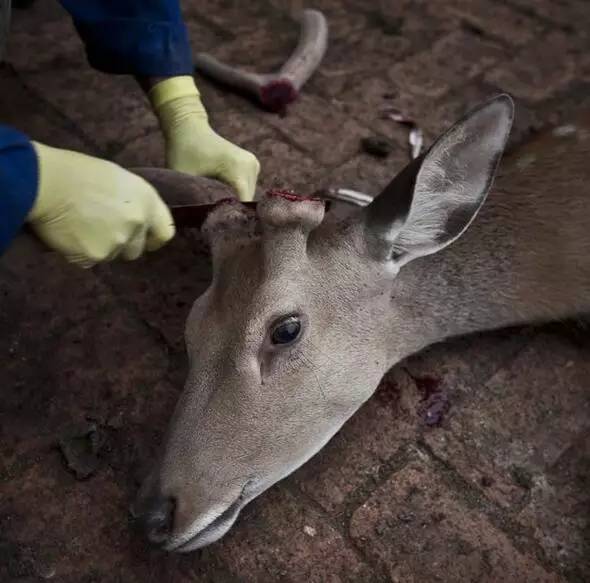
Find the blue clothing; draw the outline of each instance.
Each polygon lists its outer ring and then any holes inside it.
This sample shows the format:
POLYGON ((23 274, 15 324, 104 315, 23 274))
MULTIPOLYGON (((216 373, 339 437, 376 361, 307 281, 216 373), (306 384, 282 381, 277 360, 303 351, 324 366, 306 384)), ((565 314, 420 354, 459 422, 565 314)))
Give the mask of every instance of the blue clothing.
POLYGON ((187 31, 183 21, 178 0, 59 0, 72 16, 75 25, 85 45, 89 62, 95 68, 108 73, 150 76, 171 76, 192 74, 192 60, 187 31))
POLYGON ((5 250, 21 228, 25 218, 32 207, 36 196, 38 180, 38 167, 36 154, 27 136, 9 126, 0 126, 0 254, 5 250))
MULTIPOLYGON (((95 68, 107 73, 143 76, 172 76, 192 74, 191 51, 186 28, 180 11, 179 0, 60 0, 72 17, 77 30, 85 45, 89 63, 95 68)), ((37 158, 29 139, 21 133, 11 128, 0 125, 0 254, 4 251, 21 227, 35 199, 38 180, 37 158)))

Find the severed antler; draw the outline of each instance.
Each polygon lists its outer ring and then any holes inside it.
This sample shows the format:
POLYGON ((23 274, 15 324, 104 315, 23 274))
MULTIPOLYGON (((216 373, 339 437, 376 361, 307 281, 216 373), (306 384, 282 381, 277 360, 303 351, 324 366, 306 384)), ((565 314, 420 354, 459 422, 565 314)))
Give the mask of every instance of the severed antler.
POLYGON ((311 76, 322 60, 327 48, 328 30, 326 19, 321 12, 314 10, 303 10, 301 17, 301 32, 298 44, 291 56, 278 72, 269 74, 259 74, 232 67, 219 61, 214 57, 206 53, 198 53, 195 57, 195 64, 198 71, 226 85, 255 96, 265 108, 273 112, 283 112, 289 104, 297 98, 301 88, 311 76))

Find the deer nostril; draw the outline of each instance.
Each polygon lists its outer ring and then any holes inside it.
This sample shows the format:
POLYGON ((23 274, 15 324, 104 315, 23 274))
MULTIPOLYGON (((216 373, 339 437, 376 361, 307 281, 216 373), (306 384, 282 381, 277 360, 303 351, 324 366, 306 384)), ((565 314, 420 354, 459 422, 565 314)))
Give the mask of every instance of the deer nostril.
POLYGON ((149 500, 145 505, 145 509, 140 518, 145 533, 149 541, 155 544, 161 544, 165 542, 172 532, 174 517, 175 503, 174 498, 156 497, 149 500))

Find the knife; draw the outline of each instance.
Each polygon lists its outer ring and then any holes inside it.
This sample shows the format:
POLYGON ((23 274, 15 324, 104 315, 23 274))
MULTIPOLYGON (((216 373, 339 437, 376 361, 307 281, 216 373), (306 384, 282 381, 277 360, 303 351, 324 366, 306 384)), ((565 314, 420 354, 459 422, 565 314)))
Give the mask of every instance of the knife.
MULTIPOLYGON (((170 204, 169 208, 173 217, 176 227, 180 229, 191 228, 198 228, 202 226, 208 215, 219 203, 206 203, 204 204, 170 204)), ((250 202, 241 202, 240 204, 245 206, 250 209, 255 211, 257 206, 257 200, 250 202)), ((331 201, 325 200, 325 208, 328 212, 331 201)))
MULTIPOLYGON (((202 226, 208 215, 219 203, 197 203, 193 204, 170 204, 168 205, 177 228, 181 229, 188 228, 198 228, 202 226)), ((257 202, 245 202, 240 203, 253 210, 256 209, 257 202)))

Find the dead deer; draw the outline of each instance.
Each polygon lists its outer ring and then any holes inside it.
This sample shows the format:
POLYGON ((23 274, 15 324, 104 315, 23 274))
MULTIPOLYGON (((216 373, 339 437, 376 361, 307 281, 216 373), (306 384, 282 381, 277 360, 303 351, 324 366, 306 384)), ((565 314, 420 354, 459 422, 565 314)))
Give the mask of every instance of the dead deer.
MULTIPOLYGON (((369 206, 344 216, 325 212, 322 201, 279 194, 262 199, 255 214, 238 204, 219 204, 202 227, 211 247, 214 272, 210 287, 194 304, 185 328, 190 370, 185 389, 177 405, 159 461, 142 487, 134 507, 151 541, 168 550, 186 552, 209 544, 226 534, 245 505, 318 452, 373 393, 383 375, 396 363, 427 345, 458 335, 517 324, 565 318, 590 309, 590 185, 587 168, 590 151, 590 125, 567 135, 554 134, 522 151, 515 165, 503 172, 489 200, 484 204, 509 135, 514 109, 509 96, 499 96, 469 114, 441 136, 427 152, 409 164, 369 206)), ((157 186, 164 196, 169 189, 164 175, 157 186)), ((197 194, 200 179, 190 179, 197 194)), ((157 174, 147 177, 158 184, 157 174)))

